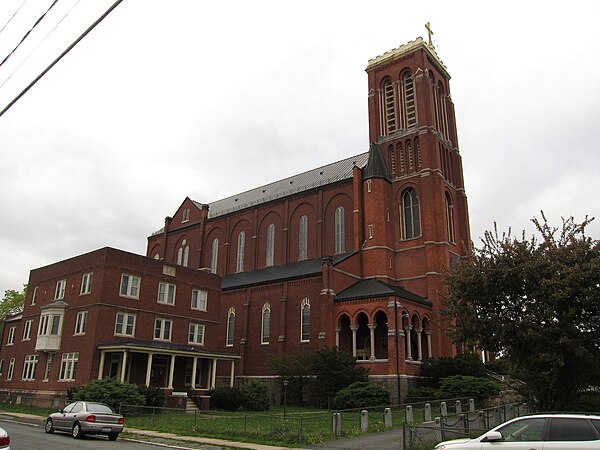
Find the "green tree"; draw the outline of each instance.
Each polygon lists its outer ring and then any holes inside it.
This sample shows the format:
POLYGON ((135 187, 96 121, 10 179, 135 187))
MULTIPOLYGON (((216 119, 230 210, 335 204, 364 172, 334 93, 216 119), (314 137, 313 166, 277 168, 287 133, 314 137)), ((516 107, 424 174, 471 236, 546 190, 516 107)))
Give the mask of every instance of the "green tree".
POLYGON ((336 346, 332 348, 325 348, 316 352, 313 358, 312 366, 315 376, 313 388, 314 393, 321 406, 328 406, 328 404, 340 390, 358 381, 368 381, 368 370, 362 367, 356 367, 356 358, 344 351, 339 350, 336 346))
POLYGON ((2 299, 0 303, 0 334, 4 326, 4 320, 11 315, 17 314, 22 312, 24 305, 27 292, 27 286, 25 283, 21 292, 14 290, 6 290, 2 299))
MULTIPOLYGON (((305 388, 309 383, 312 378, 313 372, 312 364, 313 360, 313 352, 299 352, 297 353, 283 353, 279 355, 272 356, 270 362, 275 373, 281 378, 282 382, 285 381, 289 383, 287 387, 287 400, 288 404, 303 405, 304 392, 305 388)), ((283 399, 283 383, 281 387, 283 399)))
POLYGON ((510 233, 486 232, 482 241, 483 246, 445 277, 447 289, 446 301, 447 311, 453 325, 452 335, 455 341, 469 346, 477 344, 482 348, 502 354, 510 362, 514 375, 525 382, 524 394, 540 409, 551 410, 570 409, 577 392, 587 387, 600 385, 600 243, 585 235, 585 228, 593 219, 586 218, 580 225, 573 218, 563 219, 562 228, 551 227, 542 213, 542 220, 533 219, 539 238, 526 239, 524 231, 521 238, 513 238, 510 233))

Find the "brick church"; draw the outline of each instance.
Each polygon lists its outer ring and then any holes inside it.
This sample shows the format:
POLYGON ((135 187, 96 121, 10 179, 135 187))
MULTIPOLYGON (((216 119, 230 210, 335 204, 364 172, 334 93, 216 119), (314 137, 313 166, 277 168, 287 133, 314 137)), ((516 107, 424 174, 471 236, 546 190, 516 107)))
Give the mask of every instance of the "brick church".
POLYGON ((467 205, 448 72, 431 44, 419 38, 370 60, 366 69, 368 77, 369 146, 366 152, 208 204, 186 198, 161 229, 148 237, 145 257, 106 247, 31 271, 24 311, 6 320, 0 354, 0 399, 43 405, 59 405, 68 389, 96 378, 117 377, 127 382, 164 387, 172 405, 185 396, 202 405, 210 388, 257 377, 278 386, 268 357, 336 346, 356 356, 359 365, 369 369, 370 378, 389 388, 395 401, 401 400, 424 358, 455 355, 456 350, 446 334, 440 294, 443 289, 443 273, 469 253, 471 246, 467 205))

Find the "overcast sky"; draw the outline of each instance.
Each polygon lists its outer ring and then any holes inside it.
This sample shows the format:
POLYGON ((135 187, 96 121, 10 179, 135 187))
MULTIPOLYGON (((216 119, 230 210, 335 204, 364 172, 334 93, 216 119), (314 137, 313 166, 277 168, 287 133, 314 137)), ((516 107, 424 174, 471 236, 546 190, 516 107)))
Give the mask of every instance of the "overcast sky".
MULTIPOLYGON (((529 221, 543 209, 551 223, 561 224, 561 216, 598 216, 600 149, 600 1, 565 1, 360 1, 337 0, 271 1, 125 0, 0 119, 0 291, 19 288, 28 281, 29 270, 105 246, 145 254, 147 236, 163 226, 164 217, 173 214, 186 196, 207 203, 368 150, 367 77, 364 71, 368 60, 419 36, 428 38, 424 24, 430 21, 437 52, 451 75, 451 93, 455 106, 473 240, 477 246, 484 231, 497 222, 500 230, 532 230, 529 221)), ((0 69, 0 110, 32 80, 112 4, 113 0, 60 0, 0 69)), ((0 11, 0 60, 5 58, 53 0, 1 0, 0 11)), ((588 228, 589 235, 600 239, 600 217, 588 228)))

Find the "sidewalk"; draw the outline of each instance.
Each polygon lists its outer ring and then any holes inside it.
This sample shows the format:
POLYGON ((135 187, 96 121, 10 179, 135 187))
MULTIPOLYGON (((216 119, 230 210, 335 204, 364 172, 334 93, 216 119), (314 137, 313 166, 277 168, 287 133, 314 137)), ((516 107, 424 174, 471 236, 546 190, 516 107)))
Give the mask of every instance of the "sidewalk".
MULTIPOLYGON (((288 450, 288 447, 280 447, 251 443, 238 442, 212 438, 185 436, 180 436, 175 434, 136 429, 125 426, 124 434, 135 435, 139 436, 139 441, 158 444, 164 447, 183 448, 189 448, 205 450, 215 450, 224 448, 233 449, 268 450, 288 450), (186 447, 181 447, 181 445, 186 445, 186 447)), ((0 417, 6 417, 11 418, 28 423, 32 423, 43 427, 45 418, 40 416, 21 413, 0 411, 0 417)), ((294 450, 303 450, 296 447, 294 450)), ((134 436, 133 439, 137 440, 134 436)))

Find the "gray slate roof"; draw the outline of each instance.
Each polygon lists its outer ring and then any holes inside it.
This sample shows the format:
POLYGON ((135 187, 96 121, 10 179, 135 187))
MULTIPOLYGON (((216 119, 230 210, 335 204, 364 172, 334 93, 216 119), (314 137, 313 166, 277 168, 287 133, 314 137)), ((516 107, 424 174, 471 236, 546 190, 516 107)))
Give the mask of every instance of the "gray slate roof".
POLYGON ((277 181, 209 204, 209 219, 236 211, 305 191, 344 180, 351 179, 353 175, 353 166, 363 168, 367 162, 369 152, 357 155, 277 181))
MULTIPOLYGON (((260 269, 249 272, 238 273, 224 276, 222 280, 222 290, 235 289, 260 284, 279 282, 295 279, 321 275, 322 271, 323 257, 314 259, 260 269)), ((334 265, 356 253, 356 251, 338 255, 332 258, 334 265)))
POLYGON ((428 306, 432 306, 432 302, 428 299, 422 297, 407 290, 400 286, 395 286, 373 279, 368 279, 360 281, 341 292, 336 296, 335 301, 338 302, 374 298, 394 296, 407 300, 428 306))

